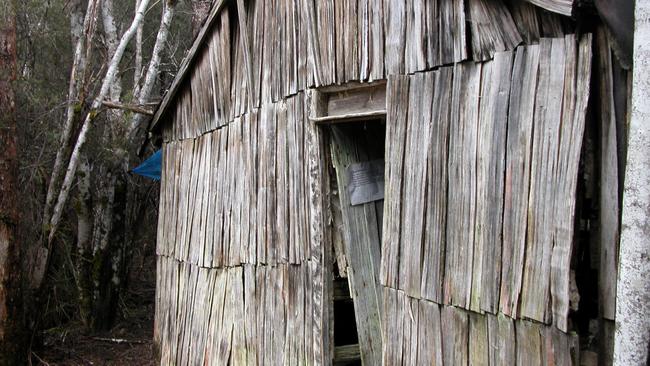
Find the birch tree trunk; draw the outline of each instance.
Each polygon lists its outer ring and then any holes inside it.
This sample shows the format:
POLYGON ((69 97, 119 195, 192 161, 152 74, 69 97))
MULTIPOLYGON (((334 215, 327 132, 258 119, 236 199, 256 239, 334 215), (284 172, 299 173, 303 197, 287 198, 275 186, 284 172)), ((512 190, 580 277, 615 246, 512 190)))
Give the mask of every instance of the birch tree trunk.
POLYGON ((92 220, 91 175, 91 169, 88 160, 83 158, 79 167, 77 191, 78 195, 76 207, 77 221, 77 253, 75 265, 75 281, 78 294, 79 310, 79 314, 84 326, 88 328, 91 326, 92 302, 92 291, 93 285, 91 277, 91 266, 92 260, 90 247, 91 243, 93 229, 92 220))
POLYGON ((25 358, 25 349, 23 340, 21 319, 22 297, 20 270, 21 249, 17 232, 19 216, 17 200, 17 141, 15 111, 14 90, 16 75, 16 24, 14 3, 7 1, 0 9, 0 365, 13 365, 20 364, 25 358))
POLYGON ((110 61, 98 95, 94 99, 89 112, 86 116, 83 123, 71 155, 67 170, 50 222, 49 229, 48 242, 51 244, 59 224, 78 166, 82 147, 86 144, 87 135, 92 123, 95 119, 104 99, 108 94, 116 75, 117 70, 127 45, 133 36, 144 17, 144 14, 150 0, 141 0, 140 6, 134 17, 130 27, 124 33, 114 54, 110 61))
POLYGON ((63 173, 64 162, 67 157, 74 124, 81 114, 83 101, 82 91, 85 87, 86 64, 91 51, 94 32, 98 0, 89 0, 85 16, 83 11, 82 0, 73 0, 71 4, 70 23, 74 52, 72 68, 70 78, 65 121, 51 177, 49 181, 43 218, 46 234, 49 230, 48 226, 52 208, 61 177, 63 173))
POLYGON ((616 303, 616 316, 614 356, 614 365, 619 366, 649 365, 650 355, 649 347, 650 341, 650 282, 647 278, 650 273, 650 109, 648 102, 650 94, 650 2, 638 0, 635 4, 633 79, 631 98, 631 113, 629 119, 628 145, 624 189, 620 243, 618 277, 616 303))

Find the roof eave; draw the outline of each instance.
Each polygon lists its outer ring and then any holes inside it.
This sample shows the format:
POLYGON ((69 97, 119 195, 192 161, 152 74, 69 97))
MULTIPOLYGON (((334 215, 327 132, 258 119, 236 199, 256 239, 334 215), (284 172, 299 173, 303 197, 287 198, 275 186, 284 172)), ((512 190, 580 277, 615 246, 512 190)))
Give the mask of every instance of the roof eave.
POLYGON ((193 44, 188 53, 185 57, 170 87, 165 94, 162 100, 156 109, 148 129, 149 131, 154 132, 160 128, 161 122, 167 113, 170 106, 181 86, 187 77, 191 68, 194 64, 199 53, 198 51, 205 42, 209 34, 215 20, 223 8, 227 1, 225 0, 216 0, 212 7, 208 16, 197 36, 195 38, 193 44))

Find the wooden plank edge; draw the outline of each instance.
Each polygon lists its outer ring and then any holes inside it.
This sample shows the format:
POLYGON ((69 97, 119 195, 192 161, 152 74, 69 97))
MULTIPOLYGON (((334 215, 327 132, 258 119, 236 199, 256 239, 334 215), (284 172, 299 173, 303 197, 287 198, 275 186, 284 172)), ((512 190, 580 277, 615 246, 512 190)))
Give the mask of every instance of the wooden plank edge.
POLYGON ((225 6, 228 2, 225 0, 217 0, 213 5, 209 15, 194 40, 192 46, 182 62, 178 72, 171 85, 165 94, 162 100, 156 109, 153 117, 150 121, 147 131, 155 132, 160 126, 160 122, 166 114, 172 101, 180 89, 181 86, 187 77, 198 56, 200 47, 204 44, 206 39, 210 34, 209 30, 211 29, 214 22, 225 6))
POLYGON ((386 118, 386 110, 384 109, 380 110, 366 112, 338 115, 318 117, 309 117, 310 121, 311 121, 317 124, 332 124, 336 123, 349 122, 363 119, 378 118, 386 118))

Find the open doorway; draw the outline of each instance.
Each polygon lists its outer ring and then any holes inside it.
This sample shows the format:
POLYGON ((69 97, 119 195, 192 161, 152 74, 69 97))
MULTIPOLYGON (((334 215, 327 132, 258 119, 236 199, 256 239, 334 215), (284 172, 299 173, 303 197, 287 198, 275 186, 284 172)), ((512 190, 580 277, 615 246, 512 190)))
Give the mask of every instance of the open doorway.
POLYGON ((376 364, 381 363, 381 316, 382 302, 379 284, 379 270, 381 251, 381 236, 383 216, 384 181, 384 161, 385 121, 382 117, 326 126, 331 156, 330 177, 331 206, 334 230, 332 237, 334 256, 333 266, 334 312, 334 365, 347 365, 376 364))

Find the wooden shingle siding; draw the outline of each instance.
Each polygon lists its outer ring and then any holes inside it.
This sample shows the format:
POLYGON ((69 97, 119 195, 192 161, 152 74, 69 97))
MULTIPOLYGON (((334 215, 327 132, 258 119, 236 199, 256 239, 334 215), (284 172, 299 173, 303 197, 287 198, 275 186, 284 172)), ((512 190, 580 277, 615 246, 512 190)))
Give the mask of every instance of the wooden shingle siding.
POLYGON ((577 335, 560 332, 555 326, 542 324, 525 320, 514 320, 503 315, 482 314, 447 305, 441 305, 422 299, 412 298, 400 290, 384 288, 386 313, 391 315, 385 323, 384 335, 391 342, 384 342, 383 365, 552 365, 571 365, 577 354, 577 335))
POLYGON ((482 0, 468 0, 469 18, 469 22, 471 31, 472 53, 472 58, 477 61, 489 60, 493 57, 495 52, 502 51, 511 50, 522 41, 522 36, 520 35, 511 15, 504 3, 498 1, 482 0), (493 19, 499 19, 498 24, 489 24, 493 19))
POLYGON ((443 303, 443 280, 444 276, 447 215, 447 180, 448 134, 450 115, 449 101, 451 97, 452 80, 453 72, 451 68, 442 68, 434 72, 435 76, 431 118, 428 140, 426 188, 426 216, 424 237, 421 291, 421 297, 438 303, 443 303))
POLYGON ((164 142, 157 248, 158 262, 155 339, 161 350, 161 364, 329 365, 334 353, 332 318, 332 224, 343 227, 335 253, 354 294, 361 355, 366 364, 571 364, 575 345, 568 325, 570 261, 572 251, 577 180, 591 72, 591 36, 575 37, 567 19, 527 3, 483 0, 235 0, 219 7, 183 81, 175 82, 162 130, 164 142), (329 218, 331 199, 327 164, 347 165, 365 152, 358 149, 334 149, 312 117, 339 117, 366 111, 386 116, 384 203, 342 207, 347 192, 336 192, 342 217, 329 218), (313 88, 321 87, 331 95, 324 101, 313 88))
POLYGON ((385 199, 382 235, 382 260, 380 278, 381 284, 396 289, 398 285, 398 278, 400 251, 400 234, 402 194, 402 180, 401 176, 403 169, 405 136, 406 132, 406 120, 408 116, 409 90, 409 77, 403 76, 396 76, 388 78, 387 93, 387 115, 386 138, 385 199))
POLYGON ((479 103, 481 68, 482 64, 466 63, 454 65, 454 79, 451 102, 451 116, 449 132, 448 181, 445 269, 443 284, 444 302, 465 308, 470 306, 474 249, 474 239, 476 227, 476 168, 478 132, 479 103))
POLYGON ((156 327, 158 333, 162 364, 224 364, 245 365, 266 364, 323 364, 322 342, 311 342, 314 338, 310 335, 323 321, 316 303, 307 300, 306 284, 313 282, 319 269, 316 263, 310 266, 282 265, 273 267, 247 265, 223 269, 198 267, 187 263, 180 263, 172 258, 160 256, 157 265, 161 286, 156 295, 157 312, 166 316, 158 317, 156 327))
POLYGON ((511 50, 523 41, 535 44, 540 36, 559 37, 570 31, 558 15, 525 3, 478 0, 415 0, 349 0, 333 1, 298 0, 246 1, 237 0, 231 5, 226 4, 215 19, 203 45, 197 49, 189 77, 184 83, 171 86, 175 99, 165 116, 174 122, 162 132, 166 141, 193 138, 231 122, 254 107, 260 108, 262 102, 275 102, 315 86, 324 86, 351 81, 370 81, 384 79, 387 75, 419 72, 467 60, 482 61, 491 59, 496 52, 511 50))
POLYGON ((503 216, 507 123, 512 72, 513 52, 495 53, 493 61, 484 64, 481 85, 480 113, 478 127, 477 164, 477 199, 476 223, 471 305, 472 310, 494 313, 498 310, 499 300, 499 283, 501 276, 501 261, 497 259, 502 257, 502 220, 503 216))
POLYGON ((557 37, 571 31, 558 15, 526 3, 476 0, 428 1, 381 0, 345 1, 284 0, 240 2, 236 5, 217 4, 218 14, 211 16, 211 24, 205 35, 196 40, 205 42, 193 46, 192 69, 183 64, 180 79, 175 82, 165 100, 163 108, 156 113, 156 122, 164 115, 166 119, 174 119, 177 131, 165 133, 166 140, 192 137, 230 121, 248 110, 250 97, 253 106, 259 107, 261 101, 276 101, 310 87, 357 80, 368 81, 385 78, 389 74, 421 71, 471 58, 477 61, 491 58, 495 52, 511 49, 523 40, 527 43, 537 42, 539 36, 557 37), (199 101, 195 108, 217 116, 215 121, 209 121, 207 126, 197 125, 188 117, 177 119, 171 107, 192 102, 181 96, 193 92, 199 101), (206 109, 210 94, 213 99, 212 112, 206 109), (205 84, 213 83, 211 93, 205 84), (228 24, 234 20, 240 24, 232 26, 228 24), (468 44, 468 32, 472 43, 468 44))
POLYGON ((260 112, 247 114, 237 118, 225 128, 221 128, 197 138, 167 143, 164 149, 165 158, 161 199, 161 221, 157 251, 159 255, 168 256, 204 267, 230 267, 245 264, 302 263, 310 258, 308 185, 309 181, 306 153, 311 144, 306 134, 304 93, 276 104, 266 104, 260 112))
POLYGON ((578 42, 572 34, 564 38, 550 39, 542 38, 539 46, 521 46, 514 52, 497 52, 493 60, 480 64, 464 63, 413 76, 389 78, 388 86, 387 145, 387 180, 382 261, 382 285, 404 291, 407 295, 482 313, 503 313, 514 318, 525 318, 548 324, 553 323, 563 331, 568 331, 570 257, 572 249, 576 186, 589 85, 591 37, 587 34, 578 42))
POLYGON ((530 3, 550 11, 560 14, 568 16, 572 15, 573 8, 575 3, 578 3, 574 0, 526 0, 530 3))
POLYGON ((539 46, 519 47, 516 52, 512 74, 513 81, 510 96, 509 121, 518 121, 518 123, 509 123, 507 132, 503 227, 502 266, 499 310, 507 315, 517 318, 525 249, 526 231, 526 215, 528 203, 530 180, 530 159, 532 143, 534 102, 535 98, 535 90, 529 85, 537 85, 539 58, 539 46))

